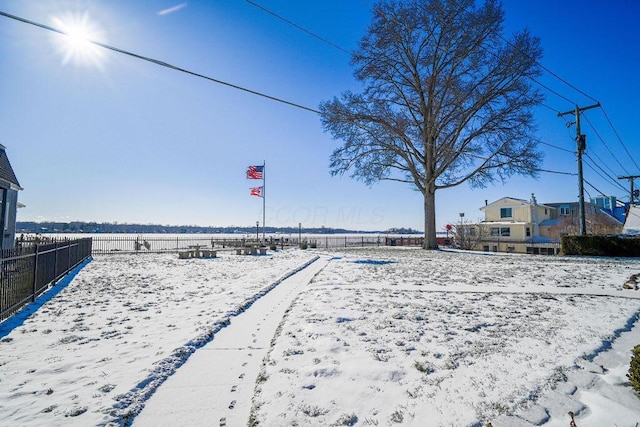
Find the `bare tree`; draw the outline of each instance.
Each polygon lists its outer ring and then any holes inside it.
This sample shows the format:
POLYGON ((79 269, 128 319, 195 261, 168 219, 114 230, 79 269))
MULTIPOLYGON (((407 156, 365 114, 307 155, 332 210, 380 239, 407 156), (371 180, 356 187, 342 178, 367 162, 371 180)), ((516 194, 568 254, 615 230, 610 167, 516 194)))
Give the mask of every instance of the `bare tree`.
POLYGON ((532 87, 532 79, 540 73, 538 60, 541 56, 539 40, 525 31, 514 34, 509 41, 501 35, 504 13, 498 0, 487 0, 479 7, 474 0, 385 0, 374 5, 372 22, 352 59, 356 77, 363 85, 363 93, 344 92, 341 97, 320 103, 323 128, 344 143, 332 153, 330 166, 332 175, 348 173, 369 185, 380 180, 398 181, 414 186, 424 197, 425 249, 436 249, 435 191, 468 182, 472 187, 483 187, 499 178, 503 182, 514 174, 534 177, 542 157, 530 135, 535 131, 531 109, 542 101, 541 93, 532 87))
POLYGON ((457 245, 460 249, 469 250, 479 249, 482 241, 486 239, 489 235, 489 228, 484 224, 479 221, 474 223, 469 221, 465 221, 458 224, 454 225, 455 230, 456 242, 457 245))

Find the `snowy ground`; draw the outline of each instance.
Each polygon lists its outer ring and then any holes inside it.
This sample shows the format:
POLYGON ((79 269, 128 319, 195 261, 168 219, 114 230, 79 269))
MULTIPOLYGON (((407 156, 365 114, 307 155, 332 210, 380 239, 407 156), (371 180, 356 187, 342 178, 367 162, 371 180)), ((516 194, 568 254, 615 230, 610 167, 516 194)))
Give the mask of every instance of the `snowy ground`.
POLYGON ((142 396, 148 383, 170 374, 201 342, 205 342, 224 325, 225 320, 241 311, 284 274, 312 258, 313 254, 296 251, 286 251, 273 256, 237 256, 227 252, 217 259, 179 260, 176 254, 115 255, 98 257, 81 270, 72 282, 21 325, 6 335, 0 330, 0 417, 2 426, 89 426, 107 422, 113 419, 142 396))
POLYGON ((640 343, 640 328, 636 323, 640 307, 640 292, 622 289, 623 284, 640 271, 640 260, 475 254, 383 248, 331 252, 290 250, 256 258, 226 254, 212 260, 178 260, 176 255, 119 255, 98 257, 82 269, 73 281, 20 325, 13 320, 0 325, 0 424, 10 426, 98 425, 124 421, 124 414, 139 410, 150 393, 194 351, 213 337, 229 318, 246 309, 280 279, 318 254, 334 257, 293 302, 279 328, 256 383, 252 420, 268 426, 303 425, 354 425, 479 426, 491 421, 494 426, 568 425, 567 411, 576 412, 578 426, 599 425, 634 426, 640 419, 640 403, 626 384, 630 348, 640 343))

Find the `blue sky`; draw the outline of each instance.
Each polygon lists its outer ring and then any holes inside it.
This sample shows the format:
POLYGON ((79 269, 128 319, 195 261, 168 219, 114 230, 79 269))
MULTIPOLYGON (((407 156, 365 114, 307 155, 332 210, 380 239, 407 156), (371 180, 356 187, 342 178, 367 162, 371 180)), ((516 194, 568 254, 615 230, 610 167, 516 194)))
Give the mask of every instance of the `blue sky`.
MULTIPOLYGON (((328 168, 330 153, 340 144, 322 130, 318 115, 97 47, 89 61, 68 57, 66 37, 0 16, 0 137, 22 187, 18 220, 94 221, 184 225, 249 226, 262 219, 262 200, 249 195, 249 188, 260 182, 245 180, 245 167, 266 162, 267 226, 321 226, 380 231, 392 227, 423 228, 422 197, 408 186, 384 181, 370 187, 346 177, 331 177, 328 168)), ((347 54, 287 24, 243 0, 179 1, 130 1, 126 0, 44 1, 0 0, 1 11, 52 26, 84 19, 90 23, 98 41, 224 81, 315 109, 319 103, 348 90, 358 91, 347 54)), ((587 197, 603 193, 628 200, 628 183, 617 176, 638 174, 640 132, 636 123, 639 109, 640 3, 633 0, 613 1, 506 1, 506 34, 526 27, 541 40, 544 51, 543 65, 601 103, 604 108, 586 111, 581 126, 587 137, 586 185, 587 197)), ((516 177, 506 183, 474 190, 465 185, 437 192, 437 229, 458 220, 461 211, 468 220, 480 219, 484 200, 493 201, 505 196, 528 199, 533 192, 539 202, 577 201, 577 177, 542 172, 538 179, 516 177)), ((353 49, 369 24, 372 0, 329 0, 322 2, 259 0, 259 4, 346 49, 353 49)), ((546 72, 539 81, 570 101, 546 90, 546 106, 536 109, 537 137, 550 145, 539 146, 546 153, 543 169, 576 173, 574 128, 566 125, 573 117, 558 118, 556 112, 596 103, 546 72)))

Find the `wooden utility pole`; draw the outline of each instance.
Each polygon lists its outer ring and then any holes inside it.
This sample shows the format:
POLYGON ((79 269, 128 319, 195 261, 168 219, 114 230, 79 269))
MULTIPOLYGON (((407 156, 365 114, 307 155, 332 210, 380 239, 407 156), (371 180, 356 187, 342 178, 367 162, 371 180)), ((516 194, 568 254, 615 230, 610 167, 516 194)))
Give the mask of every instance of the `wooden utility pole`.
POLYGON ((630 181, 630 205, 635 205, 634 201, 637 198, 635 193, 634 186, 634 179, 639 178, 640 178, 640 176, 636 175, 637 176, 622 176, 617 178, 621 180, 626 179, 630 181))
POLYGON ((586 235, 585 201, 584 200, 584 187, 583 168, 582 155, 586 148, 586 136, 581 134, 580 121, 580 115, 583 111, 594 108, 600 107, 600 103, 597 104, 581 108, 576 105, 575 110, 571 110, 563 113, 558 113, 558 117, 573 113, 575 114, 576 122, 576 134, 577 152, 578 174, 579 196, 580 235, 586 235))

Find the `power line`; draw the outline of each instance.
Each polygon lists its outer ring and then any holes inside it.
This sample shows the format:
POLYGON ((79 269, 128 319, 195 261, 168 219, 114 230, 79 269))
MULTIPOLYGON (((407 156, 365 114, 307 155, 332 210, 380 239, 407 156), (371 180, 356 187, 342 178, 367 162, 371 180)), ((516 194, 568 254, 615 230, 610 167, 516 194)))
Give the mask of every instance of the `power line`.
MULTIPOLYGON (((578 88, 546 67, 536 59, 531 57, 524 52, 519 49, 512 43, 502 36, 501 34, 497 33, 498 37, 499 37, 504 41, 513 47, 517 49, 521 53, 533 60, 544 70, 560 81, 576 91, 581 94, 599 104, 599 101, 593 97, 578 88)), ((567 98, 562 97, 566 100, 567 98)))
MULTIPOLYGON (((261 5, 251 0, 245 0, 250 4, 258 8, 284 22, 310 35, 335 48, 347 54, 351 55, 351 52, 320 36, 308 30, 292 21, 281 16, 261 5)), ((563 95, 531 76, 527 76, 534 82, 551 93, 572 104, 576 104, 576 102, 563 95)), ((581 93, 584 93, 545 67, 536 60, 535 59, 536 64, 554 76, 581 93)), ((559 114, 559 110, 558 110, 542 103, 542 105, 559 114)), ((497 35, 510 45, 516 48, 512 43, 505 39, 501 34, 497 35)), ((494 52, 489 49, 485 48, 487 52, 495 56, 497 56, 494 52)), ((519 52, 525 54, 520 50, 518 49, 519 52)))
POLYGON ((605 195, 605 193, 601 191, 588 181, 585 178, 584 182, 588 185, 601 195, 605 195))
MULTIPOLYGON (((155 59, 138 54, 96 41, 87 39, 86 41, 97 46, 122 54, 167 68, 207 80, 255 95, 298 108, 318 114, 322 115, 323 113, 317 110, 279 98, 217 79, 198 73, 155 59)), ((68 33, 60 29, 43 24, 0 11, 0 15, 8 18, 63 35, 68 36, 68 33)), ((532 171, 574 176, 577 174, 566 172, 549 170, 545 169, 532 169, 532 171)), ((469 153, 457 152, 460 154, 478 158, 484 160, 489 159, 469 153)), ((249 0, 245 0, 255 6, 265 9, 249 0)), ((542 142, 545 144, 561 150, 568 151, 558 147, 542 142)))
POLYGON ((320 36, 289 20, 281 16, 261 5, 255 2, 250 0, 246 0, 246 2, 263 11, 292 26, 308 34, 329 45, 351 56, 351 52, 332 42, 320 36))
POLYGON ((602 106, 601 105, 601 109, 607 121, 611 127, 614 132, 614 133, 625 150, 638 170, 640 170, 640 165, 639 167, 634 158, 629 151, 614 126, 606 112, 602 106))
POLYGON ((545 142, 536 138, 531 138, 535 141, 541 144, 557 149, 561 151, 567 152, 573 154, 575 154, 575 152, 571 150, 561 147, 545 142))
POLYGON ((543 169, 533 169, 533 171, 538 172, 542 172, 556 174, 572 176, 577 176, 577 174, 568 172, 558 171, 543 169))
POLYGON ((557 113, 561 112, 557 109, 545 104, 546 103, 540 103, 540 105, 549 109, 556 113, 557 113))
MULTIPOLYGON (((606 181, 609 181, 610 184, 613 183, 613 185, 625 191, 627 190, 621 185, 619 183, 616 179, 612 177, 598 165, 595 163, 593 161, 589 156, 585 154, 585 157, 591 161, 589 162, 585 162, 596 174, 606 181), (598 172, 597 167, 602 173, 598 172), (593 163, 593 165, 589 163, 593 163)), ((602 191, 601 194, 605 194, 602 191)))
MULTIPOLYGON (((530 76, 528 76, 531 80, 548 91, 563 99, 568 102, 572 104, 576 104, 576 102, 568 98, 556 91, 545 85, 535 78, 530 76)), ((559 110, 552 109, 555 111, 559 113, 559 110)))
MULTIPOLYGON (((593 152, 590 154, 595 157, 596 160, 604 167, 610 172, 611 176, 615 176, 618 175, 609 165, 609 163, 604 161, 599 157, 597 153, 593 152)), ((590 155, 586 153, 585 154, 586 157, 590 157, 590 155)), ((595 164, 596 162, 592 159, 590 160, 595 164)))
MULTIPOLYGON (((298 104, 237 85, 220 80, 182 68, 169 64, 165 62, 141 55, 122 49, 92 40, 85 40, 88 42, 97 46, 138 59, 181 72, 219 84, 223 85, 255 95, 291 106, 318 114, 322 114, 320 111, 298 104)), ((68 36, 68 32, 46 25, 0 11, 0 15, 18 21, 57 33, 68 36)))
POLYGON ((592 129, 593 131, 600 140, 607 150, 611 155, 618 165, 624 170, 627 175, 629 175, 629 173, 626 169, 621 163, 616 156, 611 150, 608 145, 601 136, 590 121, 586 115, 584 115, 584 118, 592 129))

